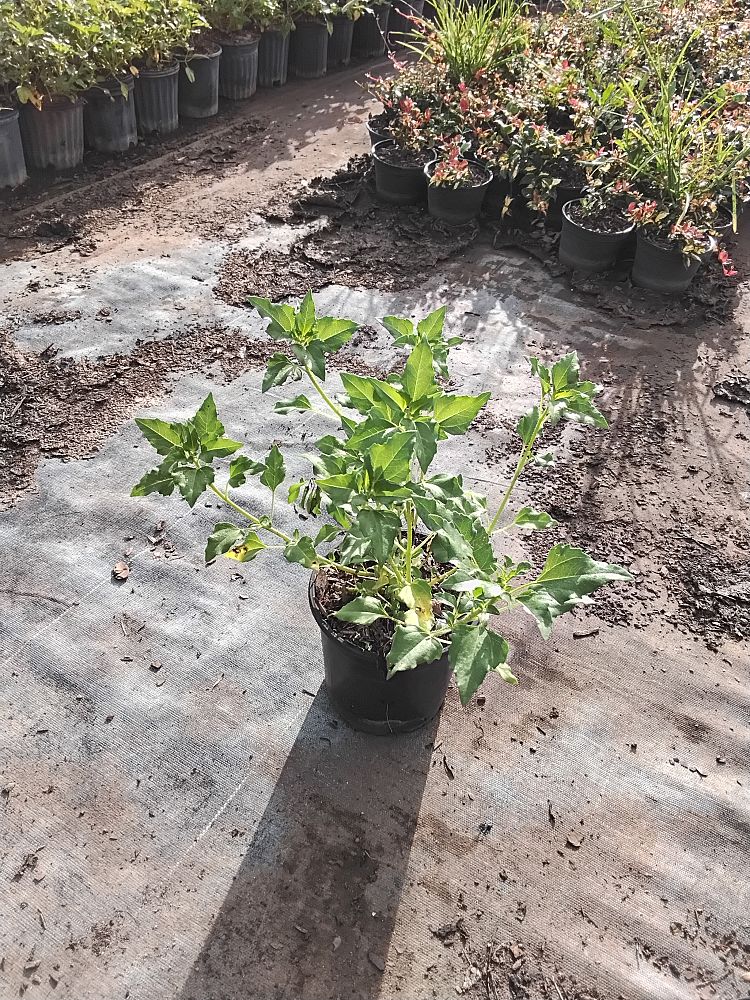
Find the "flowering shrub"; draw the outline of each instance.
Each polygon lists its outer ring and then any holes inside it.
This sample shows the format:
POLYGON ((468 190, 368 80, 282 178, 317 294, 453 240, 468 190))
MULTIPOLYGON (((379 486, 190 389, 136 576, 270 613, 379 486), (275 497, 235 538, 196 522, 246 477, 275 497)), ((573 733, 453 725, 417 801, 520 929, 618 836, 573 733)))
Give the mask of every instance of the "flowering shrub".
POLYGON ((447 187, 455 189, 473 184, 473 178, 468 161, 462 157, 460 147, 454 144, 450 146, 444 158, 437 161, 430 175, 429 184, 438 187, 447 187))

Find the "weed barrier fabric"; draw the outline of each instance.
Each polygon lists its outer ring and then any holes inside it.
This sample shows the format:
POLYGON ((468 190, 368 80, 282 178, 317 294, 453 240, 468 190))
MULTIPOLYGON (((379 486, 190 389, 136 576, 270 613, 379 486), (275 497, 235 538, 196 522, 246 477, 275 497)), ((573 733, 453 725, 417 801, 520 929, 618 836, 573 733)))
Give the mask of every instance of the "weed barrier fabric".
MULTIPOLYGON (((398 740, 354 733, 338 720, 324 694, 319 634, 306 607, 306 574, 267 552, 252 565, 202 564, 202 548, 210 526, 226 516, 210 499, 190 510, 178 500, 127 497, 153 456, 131 420, 90 461, 44 462, 37 473, 38 489, 0 517, 3 562, 0 627, 4 720, 0 767, 3 891, 0 901, 1 992, 93 1000, 116 998, 199 1000, 364 998, 486 996, 645 998, 739 997, 748 957, 748 765, 747 658, 738 643, 721 656, 652 628, 613 627, 589 613, 564 622, 544 644, 527 618, 504 621, 520 686, 487 683, 484 701, 463 712, 452 689, 439 724, 398 740), (132 573, 121 585, 113 582, 110 569, 124 554, 132 573)), ((229 434, 250 441, 259 455, 280 439, 291 479, 307 470, 304 454, 325 425, 316 415, 280 417, 260 391, 260 371, 249 371, 228 385, 203 372, 174 377, 172 395, 138 409, 138 414, 183 419, 213 390, 229 434)), ((519 343, 524 321, 492 290, 459 292, 454 279, 454 319, 469 334, 452 367, 461 392, 489 388, 514 415, 533 402, 519 343)), ((459 446, 447 441, 444 460, 497 498, 498 467, 487 467, 485 442, 477 433, 459 446)), ((358 319, 410 310, 411 299, 330 289, 325 305, 358 319)), ((560 300, 558 319, 590 329, 594 316, 560 300)))

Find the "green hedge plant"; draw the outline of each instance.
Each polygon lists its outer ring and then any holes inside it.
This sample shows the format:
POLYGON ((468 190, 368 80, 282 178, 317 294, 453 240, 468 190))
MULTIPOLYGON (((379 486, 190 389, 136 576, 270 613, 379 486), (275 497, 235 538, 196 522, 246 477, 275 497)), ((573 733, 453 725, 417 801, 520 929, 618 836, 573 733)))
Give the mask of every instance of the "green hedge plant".
POLYGON ((268 333, 283 348, 269 359, 262 389, 306 381, 316 402, 305 391, 275 404, 276 412, 295 415, 320 406, 330 417, 333 429, 316 443, 312 478, 288 484, 284 457, 275 443, 265 457, 242 454, 242 444, 227 437, 210 395, 191 419, 180 423, 140 418, 137 425, 160 456, 160 465, 145 474, 131 495, 179 493, 192 508, 207 489, 220 499, 234 518, 217 523, 206 545, 206 561, 222 556, 249 563, 266 549, 279 549, 290 563, 336 573, 347 581, 349 596, 335 617, 364 626, 385 619, 392 635, 386 657, 389 676, 441 658, 447 652, 465 705, 490 671, 516 684, 510 665, 508 641, 490 625, 490 618, 519 609, 531 614, 546 639, 556 618, 590 599, 592 592, 607 582, 631 579, 624 568, 592 559, 583 550, 567 544, 552 545, 540 571, 504 552, 503 540, 513 531, 544 530, 556 523, 550 515, 530 504, 513 505, 514 492, 525 468, 534 461, 547 466, 552 458, 538 447, 543 428, 564 419, 605 428, 606 422, 594 403, 597 387, 579 377, 578 357, 572 352, 550 366, 532 358, 530 367, 539 387, 538 401, 517 423, 520 451, 515 470, 494 509, 457 474, 438 473, 431 469, 441 442, 464 434, 489 399, 489 393, 468 396, 443 389, 449 350, 459 338, 443 338, 444 307, 418 322, 388 316, 382 322, 408 356, 400 371, 384 379, 342 373, 345 395, 337 400, 326 387, 326 358, 349 341, 357 325, 346 319, 318 316, 310 293, 298 309, 255 297, 250 301, 269 322, 268 333), (305 528, 286 533, 276 522, 275 513, 281 493, 305 518, 305 528), (250 510, 236 493, 252 477, 269 491, 263 510, 250 510), (308 534, 309 516, 323 517, 318 531, 308 534))

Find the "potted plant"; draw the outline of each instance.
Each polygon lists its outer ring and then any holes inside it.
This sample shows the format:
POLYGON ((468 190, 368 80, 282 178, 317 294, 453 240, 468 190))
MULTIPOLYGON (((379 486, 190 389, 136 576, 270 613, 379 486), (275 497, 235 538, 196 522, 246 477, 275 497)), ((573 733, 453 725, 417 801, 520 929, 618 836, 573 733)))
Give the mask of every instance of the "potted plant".
POLYGON ((330 70, 349 65, 352 53, 353 35, 355 23, 368 11, 366 0, 343 0, 343 2, 336 3, 331 12, 331 30, 328 41, 327 60, 327 69, 330 70))
POLYGON ((289 56, 290 36, 293 26, 293 22, 289 12, 288 0, 265 0, 256 21, 261 31, 259 48, 258 85, 265 88, 284 85, 287 81, 289 56))
POLYGON ((178 78, 180 66, 176 55, 189 51, 195 34, 207 25, 194 0, 171 0, 167 6, 159 0, 138 0, 132 15, 140 47, 135 92, 135 103, 138 125, 141 132, 167 134, 176 130, 179 123, 179 95, 178 78))
MULTIPOLYGON (((334 399, 325 386, 326 356, 344 346, 357 327, 352 321, 317 316, 310 293, 298 309, 259 298, 249 300, 270 322, 268 333, 283 349, 269 359, 262 389, 306 379, 335 429, 317 442, 312 478, 290 484, 287 500, 306 517, 325 517, 316 535, 281 529, 273 515, 287 476, 283 455, 275 443, 263 459, 240 454, 241 444, 227 437, 210 395, 192 419, 182 424, 143 418, 137 424, 161 457, 160 465, 143 476, 131 495, 179 493, 192 508, 206 489, 223 502, 233 518, 217 524, 206 545, 206 561, 222 556, 248 563, 269 547, 310 571, 309 604, 321 632, 326 682, 331 699, 343 717, 356 728, 377 733, 408 731, 424 724, 440 710, 452 673, 465 706, 490 672, 516 684, 508 662, 509 643, 490 626, 490 617, 519 609, 532 615, 546 638, 556 618, 586 600, 601 584, 631 578, 623 568, 596 561, 573 545, 553 545, 540 571, 502 551, 502 540, 510 531, 548 528, 555 521, 529 504, 512 508, 514 490, 527 465, 534 460, 543 428, 562 419, 607 426, 594 401, 597 387, 580 379, 577 357, 571 353, 550 366, 532 358, 531 369, 539 384, 539 402, 517 423, 521 455, 496 510, 466 486, 460 474, 436 473, 431 468, 441 441, 463 434, 489 399, 489 392, 474 396, 445 392, 439 377, 446 375, 448 351, 458 338, 443 339, 444 306, 414 326, 410 320, 389 316, 382 322, 409 354, 401 370, 385 380, 343 373, 344 398, 334 399), (270 493, 263 510, 252 510, 233 492, 254 476, 270 493), (220 477, 217 461, 230 459, 226 479, 220 477)), ((305 412, 314 406, 307 394, 275 403, 278 413, 305 412)))
POLYGON ((430 108, 423 112, 410 97, 399 100, 396 116, 390 124, 391 139, 377 142, 372 148, 376 193, 382 200, 396 204, 413 204, 425 199, 427 184, 423 167, 435 156, 429 144, 429 126, 431 115, 430 108))
POLYGON ((334 7, 323 0, 291 0, 291 8, 294 24, 294 30, 290 39, 289 68, 292 75, 305 79, 315 79, 325 76, 327 67, 328 41, 332 28, 331 18, 334 7))
MULTIPOLYGON (((95 44, 101 29, 90 6, 83 0, 77 17, 71 18, 69 5, 63 0, 50 0, 44 3, 0 6, 0 79, 13 82, 13 95, 20 104, 20 126, 26 163, 33 168, 71 169, 81 163, 84 147, 82 94, 95 80, 95 70, 90 57, 91 44, 95 44)), ((14 113, 4 116, 8 137, 14 128, 14 113)))
POLYGON ((559 262, 567 267, 593 273, 605 271, 614 265, 621 251, 630 240, 635 228, 635 222, 628 210, 629 199, 627 182, 617 181, 610 186, 590 188, 582 199, 569 201, 562 208, 563 221, 558 250, 559 262))
POLYGON ((260 32, 255 22, 263 7, 257 0, 211 0, 205 11, 205 15, 212 29, 211 37, 214 44, 221 45, 221 55, 218 67, 218 95, 231 100, 243 100, 253 96, 257 90, 260 32))
POLYGON ((19 112, 6 100, 0 95, 0 189, 7 187, 14 188, 24 183, 27 179, 27 175, 19 124, 19 112))
POLYGON ((389 16, 391 8, 391 3, 373 3, 366 10, 361 17, 356 20, 354 24, 352 44, 352 50, 359 58, 375 58, 383 55, 385 51, 389 16))
POLYGON ((134 15, 138 0, 122 0, 116 3, 101 4, 97 15, 102 29, 95 48, 96 81, 84 94, 84 137, 88 147, 104 153, 121 153, 136 145, 138 140, 134 94, 134 75, 138 72, 132 64, 134 54, 139 50, 140 40, 135 29, 138 20, 134 15))
POLYGON ((464 158, 458 144, 454 141, 449 146, 446 152, 426 165, 424 169, 428 182, 428 209, 431 216, 452 225, 464 225, 476 218, 480 213, 486 192, 492 179, 492 171, 477 162, 464 158))

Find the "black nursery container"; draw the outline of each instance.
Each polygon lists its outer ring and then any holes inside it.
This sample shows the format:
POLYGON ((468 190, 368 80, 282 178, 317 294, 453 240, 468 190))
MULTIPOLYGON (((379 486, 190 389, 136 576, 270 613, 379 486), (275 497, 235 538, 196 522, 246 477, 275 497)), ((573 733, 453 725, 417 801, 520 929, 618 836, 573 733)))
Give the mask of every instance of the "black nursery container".
POLYGON ((367 122, 367 129, 370 139, 371 147, 374 147, 377 143, 387 141, 392 141, 392 135, 387 131, 385 125, 378 122, 374 124, 372 119, 367 122))
POLYGON ((196 53, 180 66, 178 98, 179 117, 194 119, 213 117, 218 113, 220 59, 223 49, 217 45, 214 50, 208 53, 196 53), (192 81, 188 74, 188 68, 193 76, 192 81))
MULTIPOLYGON (((488 188, 492 179, 491 171, 477 163, 469 161, 471 166, 482 171, 485 179, 478 183, 457 188, 441 185, 428 184, 427 193, 428 209, 431 216, 452 226, 466 225, 479 215, 488 188)), ((429 179, 437 161, 433 161, 424 167, 425 178, 429 179)))
POLYGON ((30 168, 45 169, 51 167, 60 170, 74 168, 82 162, 84 147, 83 102, 80 98, 74 101, 57 97, 43 103, 42 111, 29 104, 23 105, 20 116, 21 133, 26 163, 30 168))
POLYGON ((394 204, 414 204, 424 200, 427 193, 427 181, 423 165, 403 166, 387 162, 381 155, 386 150, 394 146, 392 139, 375 144, 372 151, 375 178, 376 194, 381 200, 394 204))
POLYGON ((344 720, 356 730, 378 735, 386 735, 410 732, 423 727, 439 713, 446 696, 452 672, 447 653, 439 660, 398 673, 388 681, 384 657, 369 653, 335 636, 318 606, 315 593, 315 575, 312 576, 308 592, 310 608, 321 633, 326 688, 332 702, 344 720))
POLYGON ((662 247, 647 238, 642 230, 638 230, 637 248, 632 270, 632 279, 634 284, 640 287, 663 293, 675 293, 684 292, 690 285, 700 266, 700 260, 686 257, 680 250, 662 247))
POLYGON ((548 210, 544 220, 546 228, 553 231, 561 231, 563 223, 563 207, 569 202, 575 200, 580 199, 582 193, 580 188, 564 185, 560 185, 554 189, 554 195, 550 201, 548 210))
POLYGON ((567 267, 591 273, 603 272, 614 266, 620 253, 629 242, 634 229, 634 223, 617 232, 599 232, 588 229, 573 220, 569 213, 572 206, 577 205, 578 201, 569 201, 563 208, 563 222, 558 251, 559 262, 567 267))
POLYGON ((265 88, 283 86, 287 81, 290 38, 290 31, 270 30, 265 30, 261 36, 259 44, 258 57, 258 86, 265 88))
POLYGON ((364 58, 371 58, 383 55, 385 51, 391 3, 372 6, 373 13, 365 13, 354 22, 352 50, 356 56, 364 58))
POLYGON ((299 78, 308 79, 316 79, 325 76, 326 72, 328 52, 328 27, 325 20, 305 17, 296 21, 296 28, 292 33, 290 41, 289 68, 291 74, 299 78))
POLYGON ((84 128, 86 143, 91 149, 107 154, 124 152, 138 143, 134 91, 134 80, 132 76, 127 75, 120 79, 109 78, 87 92, 84 113, 84 128), (127 97, 122 91, 123 86, 127 92, 127 97))
POLYGON ((219 96, 236 101, 252 97, 256 92, 258 79, 258 69, 259 37, 242 36, 242 40, 238 39, 224 42, 219 67, 219 96))
POLYGON ((151 68, 140 69, 135 86, 135 106, 139 131, 143 134, 157 133, 166 134, 173 132, 178 128, 178 82, 179 64, 176 62, 151 68))
POLYGON ((391 47, 401 47, 411 39, 404 36, 413 36, 415 32, 415 26, 409 18, 412 16, 421 17, 423 13, 425 0, 395 0, 392 7, 388 24, 388 39, 391 47))
POLYGON ((0 189, 7 187, 14 188, 24 183, 27 179, 27 174, 19 123, 19 112, 13 109, 0 109, 0 189))
POLYGON ((346 66, 350 63, 352 51, 354 20, 344 15, 337 15, 332 18, 332 31, 328 38, 327 61, 327 69, 330 70, 346 66))

